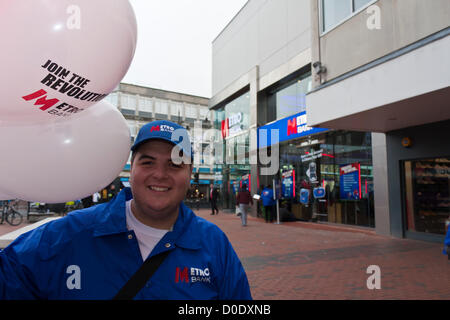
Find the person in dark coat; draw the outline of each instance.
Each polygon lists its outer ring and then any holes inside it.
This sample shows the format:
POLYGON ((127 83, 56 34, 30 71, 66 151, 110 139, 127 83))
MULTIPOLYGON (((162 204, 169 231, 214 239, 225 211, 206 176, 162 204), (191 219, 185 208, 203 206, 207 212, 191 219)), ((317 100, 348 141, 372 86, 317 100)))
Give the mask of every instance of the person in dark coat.
POLYGON ((218 214, 219 212, 217 205, 217 202, 220 195, 219 191, 217 188, 216 189, 212 183, 210 186, 210 195, 209 199, 211 206, 211 211, 212 209, 211 215, 218 214))
POLYGON ((241 218, 242 226, 247 226, 247 209, 249 205, 253 205, 253 201, 251 195, 251 194, 247 189, 247 185, 243 183, 241 190, 238 194, 236 198, 236 202, 239 207, 239 209, 241 213, 241 218))

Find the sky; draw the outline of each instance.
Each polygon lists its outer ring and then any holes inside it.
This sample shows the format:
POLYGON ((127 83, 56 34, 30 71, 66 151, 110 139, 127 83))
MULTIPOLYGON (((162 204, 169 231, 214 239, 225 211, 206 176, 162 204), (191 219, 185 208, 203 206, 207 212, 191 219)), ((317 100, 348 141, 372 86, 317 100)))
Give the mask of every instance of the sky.
POLYGON ((122 82, 199 96, 211 98, 211 88, 212 42, 245 4, 248 0, 129 0, 136 14, 138 30, 138 41, 135 56, 128 72, 122 80, 122 82))

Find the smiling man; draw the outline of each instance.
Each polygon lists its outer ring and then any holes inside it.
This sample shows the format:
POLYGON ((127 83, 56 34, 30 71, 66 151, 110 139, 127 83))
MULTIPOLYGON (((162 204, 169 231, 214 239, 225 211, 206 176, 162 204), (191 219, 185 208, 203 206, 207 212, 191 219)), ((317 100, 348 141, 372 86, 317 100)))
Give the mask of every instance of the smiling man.
POLYGON ((49 223, 23 235, 0 253, 0 299, 109 299, 119 297, 123 299, 243 299, 251 299, 247 277, 240 261, 225 234, 215 225, 195 215, 183 202, 190 185, 192 161, 189 137, 185 128, 168 121, 154 121, 142 127, 133 146, 130 176, 130 188, 125 188, 109 202, 82 210, 72 212, 65 217, 49 223), (153 273, 142 277, 157 259, 159 263, 153 265, 153 273))
POLYGON ((134 214, 138 220, 147 225, 162 229, 169 229, 174 223, 178 215, 180 205, 186 194, 189 188, 192 169, 191 165, 183 163, 177 164, 172 161, 172 153, 173 145, 167 141, 154 139, 148 141, 138 148, 134 147, 135 153, 132 157, 132 163, 130 175, 130 184, 133 195, 133 200, 131 200, 131 207, 134 214))

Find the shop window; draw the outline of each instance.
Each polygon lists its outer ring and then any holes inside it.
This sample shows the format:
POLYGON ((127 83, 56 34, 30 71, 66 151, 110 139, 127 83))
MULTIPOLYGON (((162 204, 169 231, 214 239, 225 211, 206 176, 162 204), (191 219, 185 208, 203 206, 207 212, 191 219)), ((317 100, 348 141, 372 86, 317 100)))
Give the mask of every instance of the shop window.
POLYGON ((434 159, 429 159, 410 161, 404 161, 404 184, 405 208, 407 227, 408 231, 422 232, 436 234, 445 234, 445 221, 450 218, 450 158, 436 158, 434 159))
POLYGON ((302 220, 314 220, 371 227, 375 227, 374 212, 374 198, 372 164, 371 147, 371 134, 360 132, 330 132, 323 134, 291 140, 280 144, 280 163, 281 179, 283 179, 283 174, 295 169, 295 197, 290 200, 290 209, 296 218, 302 220), (357 168, 357 172, 348 171, 349 175, 343 174, 340 169, 344 166, 357 168), (354 197, 342 196, 341 187, 355 192, 354 197))

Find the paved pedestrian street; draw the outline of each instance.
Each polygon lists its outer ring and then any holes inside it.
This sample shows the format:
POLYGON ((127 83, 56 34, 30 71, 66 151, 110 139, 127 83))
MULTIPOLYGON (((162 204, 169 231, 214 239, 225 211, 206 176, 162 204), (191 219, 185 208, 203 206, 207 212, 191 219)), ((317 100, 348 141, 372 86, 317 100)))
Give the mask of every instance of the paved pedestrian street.
POLYGON ((362 229, 341 225, 329 225, 306 222, 284 222, 280 225, 265 223, 263 219, 250 217, 246 228, 241 226, 240 218, 233 214, 221 212, 217 215, 210 215, 210 209, 195 210, 196 214, 203 217, 219 226, 227 235, 245 267, 254 299, 277 300, 358 299, 369 300, 400 299, 450 299, 450 261, 442 253, 442 244, 380 236, 370 229, 362 229))
MULTIPOLYGON (((247 227, 242 227, 240 218, 232 214, 220 211, 219 215, 212 216, 209 209, 193 210, 198 215, 216 224, 226 233, 242 262, 248 275, 253 298, 260 300, 322 300, 361 299, 366 300, 403 299, 450 300, 450 261, 442 253, 442 244, 381 236, 375 234, 374 230, 341 225, 329 225, 307 222, 284 222, 279 225, 267 223, 262 219, 249 216, 247 227), (379 283, 375 279, 376 273, 369 266, 379 266, 379 283)), ((21 226, 12 227, 6 224, 0 225, 0 235, 10 232, 29 224, 24 222, 21 226)))

